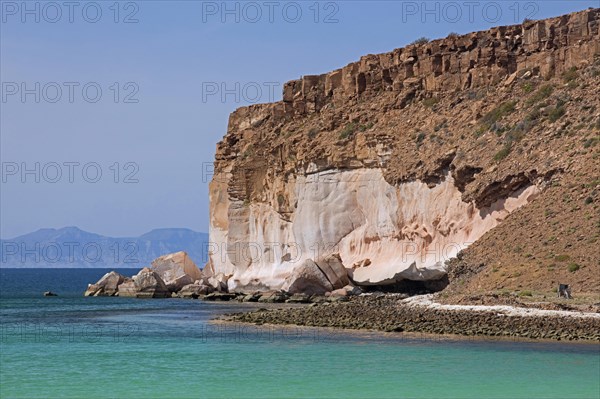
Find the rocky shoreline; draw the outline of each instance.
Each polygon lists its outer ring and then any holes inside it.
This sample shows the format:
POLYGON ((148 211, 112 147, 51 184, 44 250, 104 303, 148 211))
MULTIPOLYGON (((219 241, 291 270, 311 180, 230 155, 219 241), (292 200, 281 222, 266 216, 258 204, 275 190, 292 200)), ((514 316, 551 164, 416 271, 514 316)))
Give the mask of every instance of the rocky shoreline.
MULTIPOLYGON (((405 293, 366 292, 346 281, 332 278, 324 279, 308 267, 301 267, 290 281, 291 291, 272 291, 232 292, 228 290, 228 275, 205 275, 191 260, 184 251, 159 257, 148 267, 141 269, 138 274, 130 278, 113 271, 104 275, 97 283, 88 286, 84 296, 115 296, 145 298, 185 298, 209 301, 230 301, 264 303, 269 309, 264 307, 248 312, 225 315, 221 320, 256 324, 289 325, 313 327, 326 327, 359 330, 469 336, 563 340, 600 341, 600 309, 595 305, 588 306, 584 312, 563 304, 540 303, 536 304, 526 304, 514 299, 490 295, 479 299, 483 302, 492 301, 485 305, 438 303, 439 297, 434 294, 409 296, 405 293)), ((328 262, 330 275, 334 275, 335 264, 334 259, 328 262)))
POLYGON ((449 334, 461 336, 472 336, 579 341, 593 341, 600 342, 600 314, 591 313, 548 311, 527 309, 528 313, 522 314, 499 311, 493 308, 488 310, 460 309, 447 309, 424 305, 397 295, 364 295, 350 298, 346 301, 322 302, 300 307, 279 309, 260 309, 249 312, 224 315, 223 320, 261 325, 290 325, 314 327, 330 327, 342 329, 434 334, 438 335, 449 334))

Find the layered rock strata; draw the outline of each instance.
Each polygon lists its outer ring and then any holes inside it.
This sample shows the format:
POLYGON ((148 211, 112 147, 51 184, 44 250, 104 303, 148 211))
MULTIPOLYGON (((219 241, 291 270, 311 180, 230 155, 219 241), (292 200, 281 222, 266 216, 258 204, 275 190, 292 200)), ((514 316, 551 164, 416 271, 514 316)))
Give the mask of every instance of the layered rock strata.
POLYGON ((532 87, 594 64, 600 52, 599 9, 592 9, 568 15, 413 45, 384 54, 364 56, 360 61, 324 75, 308 76, 284 84, 283 101, 240 108, 230 116, 227 134, 217 147, 214 175, 210 187, 210 254, 206 272, 229 275, 228 289, 240 291, 289 289, 291 276, 309 272, 312 283, 306 290, 329 288, 326 273, 318 265, 331 256, 338 256, 351 282, 364 286, 393 284, 405 280, 438 280, 446 274, 446 262, 502 222, 510 213, 534 200, 567 163, 555 157, 527 159, 528 152, 519 152, 503 161, 521 138, 516 127, 498 125, 504 115, 521 111, 530 103, 517 100, 500 103, 501 95, 488 99, 484 91, 491 87, 499 93, 529 79, 532 87), (431 127, 427 123, 428 115, 439 101, 449 110, 466 109, 431 127), (492 130, 498 136, 511 129, 502 150, 490 139, 480 143, 478 137, 492 130), (418 120, 414 133, 408 129, 418 120), (487 105, 496 102, 497 110, 487 105))

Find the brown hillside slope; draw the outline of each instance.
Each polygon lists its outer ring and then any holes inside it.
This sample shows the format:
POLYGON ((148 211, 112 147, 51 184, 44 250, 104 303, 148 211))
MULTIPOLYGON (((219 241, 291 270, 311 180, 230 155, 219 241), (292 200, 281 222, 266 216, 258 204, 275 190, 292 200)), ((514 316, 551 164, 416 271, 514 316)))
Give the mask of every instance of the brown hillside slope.
POLYGON ((536 290, 548 292, 559 282, 572 284, 575 292, 600 292, 600 24, 600 9, 593 9, 551 19, 442 39, 377 55, 371 55, 332 73, 307 77, 285 84, 283 102, 241 108, 231 115, 227 136, 218 144, 214 176, 231 169, 228 196, 247 202, 272 201, 283 216, 293 206, 269 193, 272 177, 303 173, 312 161, 322 170, 333 168, 383 167, 386 180, 392 185, 417 179, 433 184, 451 172, 464 200, 475 201, 478 206, 487 205, 532 182, 544 189, 532 203, 516 211, 450 263, 450 293, 474 293, 498 290, 536 290))

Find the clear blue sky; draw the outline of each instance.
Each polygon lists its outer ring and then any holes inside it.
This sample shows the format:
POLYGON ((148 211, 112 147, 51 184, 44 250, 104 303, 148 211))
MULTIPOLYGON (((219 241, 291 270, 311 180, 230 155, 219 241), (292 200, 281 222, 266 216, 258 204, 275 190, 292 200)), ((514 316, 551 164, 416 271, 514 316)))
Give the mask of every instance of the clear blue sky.
POLYGON ((185 227, 207 232, 208 224, 207 184, 203 178, 203 163, 212 163, 216 143, 225 135, 229 112, 250 102, 279 101, 283 82, 305 75, 327 72, 356 60, 362 55, 389 51, 422 36, 433 38, 444 37, 450 32, 462 33, 521 22, 525 17, 540 19, 600 5, 600 1, 474 2, 438 2, 362 1, 313 2, 228 2, 226 11, 222 2, 180 1, 152 1, 120 2, 116 8, 113 1, 76 2, 72 9, 58 3, 28 1, 25 10, 22 2, 1 1, 0 76, 2 82, 0 153, 3 169, 0 198, 0 235, 9 238, 44 227, 75 226, 102 234, 120 236, 137 235, 159 227, 185 227), (220 95, 202 95, 224 83, 232 90, 237 82, 248 90, 237 99, 231 93, 222 101, 220 95), (271 98, 267 85, 275 86, 276 98, 271 98), (263 93, 255 101, 257 84, 263 93), (35 171, 22 175, 24 167, 35 171), (103 174, 95 184, 97 170, 103 174), (98 87, 103 91, 100 97, 95 94, 98 87))

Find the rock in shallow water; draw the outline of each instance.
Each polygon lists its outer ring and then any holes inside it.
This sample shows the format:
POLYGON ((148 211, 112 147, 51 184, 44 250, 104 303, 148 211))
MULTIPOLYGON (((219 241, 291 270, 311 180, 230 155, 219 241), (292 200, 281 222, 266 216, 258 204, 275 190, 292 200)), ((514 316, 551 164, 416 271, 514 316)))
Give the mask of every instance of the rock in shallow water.
POLYGON ((237 296, 234 294, 226 293, 214 292, 209 294, 204 297, 205 300, 214 301, 218 300, 221 301, 228 301, 235 298, 237 296))
POLYGON ((133 278, 126 277, 114 271, 107 273, 96 284, 89 284, 83 296, 114 296, 146 298, 164 298, 174 296, 195 297, 212 292, 214 288, 208 285, 207 279, 203 277, 200 270, 184 251, 158 257, 152 263, 151 268, 145 267, 133 278), (176 294, 186 286, 190 286, 180 295, 176 294))
POLYGON ((114 271, 110 272, 105 274, 97 283, 93 284, 89 284, 84 296, 113 296, 117 294, 119 285, 124 282, 125 278, 126 277, 114 271))
POLYGON ((122 284, 119 288, 119 296, 134 296, 138 298, 166 298, 171 296, 171 293, 162 279, 156 272, 148 268, 143 268, 137 275, 133 277, 133 288, 130 282, 121 290, 122 284))
POLYGON ((169 290, 169 291, 174 293, 179 291, 185 287, 186 286, 194 283, 194 281, 189 275, 185 274, 181 276, 167 282, 165 280, 165 284, 169 290))
POLYGON ((213 292, 214 288, 208 285, 193 283, 195 284, 189 284, 183 287, 178 293, 178 297, 183 298, 193 298, 195 299, 201 296, 207 295, 213 292))
POLYGON ((136 295, 136 291, 135 284, 132 278, 126 278, 124 282, 123 283, 119 285, 117 295, 120 297, 135 297, 136 295))
POLYGON ((200 270, 197 266, 191 259, 186 252, 182 251, 162 256, 152 261, 151 270, 157 273, 164 282, 170 292, 175 292, 181 290, 185 285, 192 284, 197 280, 202 279, 202 274, 200 270))

